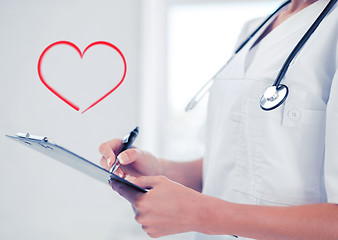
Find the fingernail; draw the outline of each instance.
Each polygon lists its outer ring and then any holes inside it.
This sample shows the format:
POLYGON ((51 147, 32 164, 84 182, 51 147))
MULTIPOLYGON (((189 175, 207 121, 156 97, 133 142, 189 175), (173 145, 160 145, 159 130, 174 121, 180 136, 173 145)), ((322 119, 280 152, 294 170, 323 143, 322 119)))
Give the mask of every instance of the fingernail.
POLYGON ((120 163, 123 164, 128 160, 128 156, 124 153, 122 153, 117 156, 119 157, 117 157, 120 163))
POLYGON ((111 166, 113 161, 109 158, 107 160, 108 166, 111 166))

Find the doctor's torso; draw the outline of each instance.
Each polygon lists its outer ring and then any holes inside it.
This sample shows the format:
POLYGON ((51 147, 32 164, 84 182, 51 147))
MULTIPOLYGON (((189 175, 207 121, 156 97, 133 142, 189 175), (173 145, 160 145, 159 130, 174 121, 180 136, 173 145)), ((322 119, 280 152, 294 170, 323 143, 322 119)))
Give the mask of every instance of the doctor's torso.
MULTIPOLYGON (((331 86, 337 67, 338 12, 336 6, 324 20, 292 62, 282 83, 289 87, 289 95, 285 103, 273 111, 263 111, 259 105, 259 101, 266 88, 272 85, 286 58, 329 1, 319 0, 288 19, 263 38, 254 48, 250 49, 264 28, 229 62, 217 76, 210 91, 206 139, 207 145, 203 171, 203 193, 233 202, 247 204, 277 205, 282 206, 328 202, 324 178, 324 165, 327 104, 330 97, 331 86)), ((263 20, 251 21, 244 29, 243 38, 247 37, 263 20)), ((198 234, 197 239, 227 239, 227 236, 208 236, 198 234)))

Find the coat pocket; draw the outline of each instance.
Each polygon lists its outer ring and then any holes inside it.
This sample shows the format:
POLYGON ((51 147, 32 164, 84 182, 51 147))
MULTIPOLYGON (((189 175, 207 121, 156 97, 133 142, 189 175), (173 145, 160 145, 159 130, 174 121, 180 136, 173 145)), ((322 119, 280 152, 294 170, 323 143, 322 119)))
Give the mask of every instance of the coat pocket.
POLYGON ((305 109, 302 101, 295 103, 293 98, 285 100, 289 102, 274 110, 267 112, 260 109, 257 99, 245 98, 242 104, 242 116, 239 131, 239 150, 237 156, 235 189, 239 191, 249 194, 257 199, 257 202, 266 202, 285 205, 292 205, 316 203, 322 201, 321 191, 324 187, 322 181, 323 169, 325 127, 325 111, 321 110, 305 109))

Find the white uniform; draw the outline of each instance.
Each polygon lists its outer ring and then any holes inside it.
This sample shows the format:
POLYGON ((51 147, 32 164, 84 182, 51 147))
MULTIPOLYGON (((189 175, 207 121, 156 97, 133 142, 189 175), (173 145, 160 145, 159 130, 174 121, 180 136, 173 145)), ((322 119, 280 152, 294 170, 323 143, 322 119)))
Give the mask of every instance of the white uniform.
MULTIPOLYGON (((309 204, 324 202, 338 203, 338 47, 338 12, 337 5, 331 11, 295 58, 282 82, 289 87, 289 96, 284 104, 272 111, 263 111, 258 104, 265 89, 273 84, 283 63, 301 38, 327 4, 329 0, 319 0, 291 17, 277 27, 251 50, 250 48, 264 29, 253 38, 216 77, 210 92, 207 128, 207 152, 204 160, 203 181, 203 193, 212 196, 236 203, 281 206, 309 204)), ((249 23, 244 29, 242 41, 260 24, 261 20, 249 23)), ((208 236, 198 233, 195 239, 236 239, 230 236, 208 236)))

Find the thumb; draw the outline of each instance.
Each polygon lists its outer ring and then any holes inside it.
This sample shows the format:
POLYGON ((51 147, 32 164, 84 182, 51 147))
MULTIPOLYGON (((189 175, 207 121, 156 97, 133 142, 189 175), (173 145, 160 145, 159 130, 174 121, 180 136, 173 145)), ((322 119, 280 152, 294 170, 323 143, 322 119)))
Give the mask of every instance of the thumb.
POLYGON ((164 178, 165 177, 159 176, 143 176, 138 178, 132 179, 131 178, 132 183, 133 183, 138 186, 145 189, 151 189, 157 186, 164 178))
POLYGON ((122 165, 127 165, 136 161, 141 158, 142 154, 142 151, 136 148, 131 148, 133 149, 128 149, 119 154, 117 157, 119 161, 122 165))

